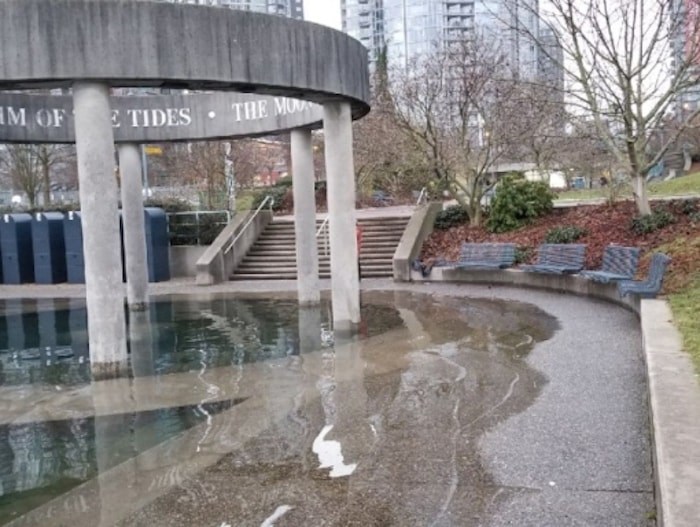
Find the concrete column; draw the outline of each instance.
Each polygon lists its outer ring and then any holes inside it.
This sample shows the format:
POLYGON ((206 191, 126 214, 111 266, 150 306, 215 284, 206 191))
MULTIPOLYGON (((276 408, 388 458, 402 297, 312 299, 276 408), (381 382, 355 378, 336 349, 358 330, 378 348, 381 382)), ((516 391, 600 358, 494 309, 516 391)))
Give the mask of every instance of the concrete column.
POLYGON ((92 373, 95 379, 120 376, 127 373, 126 362, 127 358, 118 209, 118 191, 115 173, 114 145, 108 87, 99 83, 85 82, 76 82, 73 86, 76 144, 81 204, 89 342, 92 373))
POLYGON ((315 199, 313 153, 311 131, 298 129, 291 132, 291 149, 294 205, 296 245, 297 277, 298 298, 300 306, 320 304, 320 289, 318 255, 316 235, 316 208, 315 199))
POLYGON ((334 332, 352 331, 360 319, 359 280, 357 264, 358 254, 355 229, 355 186, 352 139, 351 110, 348 103, 325 103, 324 110, 325 158, 327 178, 327 188, 331 258, 331 277, 334 332))
POLYGON ((302 354, 320 350, 322 346, 321 335, 321 314, 320 305, 312 306, 299 307, 298 316, 299 348, 300 354, 302 354))
POLYGON ((143 311, 146 307, 148 292, 148 277, 146 239, 144 225, 143 192, 141 158, 141 154, 139 146, 135 144, 123 144, 118 147, 121 182, 122 214, 127 287, 127 302, 131 311, 143 311))

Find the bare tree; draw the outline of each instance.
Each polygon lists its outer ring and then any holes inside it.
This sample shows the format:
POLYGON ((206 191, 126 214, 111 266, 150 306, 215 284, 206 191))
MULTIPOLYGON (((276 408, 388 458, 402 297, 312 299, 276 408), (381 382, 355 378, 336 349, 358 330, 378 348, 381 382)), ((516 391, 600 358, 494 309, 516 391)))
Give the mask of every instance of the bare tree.
POLYGON ((45 206, 51 202, 51 192, 52 176, 57 168, 71 158, 72 148, 62 145, 42 145, 14 144, 4 146, 0 160, 0 170, 13 187, 23 191, 28 197, 30 208, 35 208, 38 201, 39 195, 43 193, 43 201, 45 206))
POLYGON ((518 142, 513 132, 517 128, 509 125, 518 115, 513 112, 512 99, 516 93, 516 81, 507 69, 504 55, 495 47, 474 39, 438 49, 426 56, 418 58, 413 68, 393 72, 390 86, 397 122, 416 153, 420 153, 435 179, 443 184, 467 211, 472 225, 480 225, 482 217, 482 200, 485 194, 495 183, 491 175, 492 166, 508 154, 509 146, 518 142))
POLYGON ((535 82, 528 82, 521 80, 515 85, 515 92, 507 103, 512 116, 507 120, 513 142, 508 147, 508 159, 513 162, 532 162, 540 173, 546 173, 560 164, 567 136, 566 129, 571 117, 566 112, 563 95, 554 87, 535 82))
POLYGON ((393 196, 410 195, 412 190, 418 190, 429 184, 432 176, 422 156, 415 148, 399 124, 393 101, 375 96, 372 102, 372 110, 369 115, 354 124, 354 139, 355 165, 359 189, 366 194, 374 190, 386 190, 393 196))
POLYGON ((252 188, 256 185, 258 176, 272 173, 284 160, 288 143, 261 139, 244 139, 235 141, 215 141, 170 145, 166 148, 161 162, 168 174, 172 186, 189 186, 199 189, 204 207, 210 210, 225 208, 233 211, 235 196, 238 189, 252 188))
MULTIPOLYGON (((565 57, 559 64, 567 75, 567 102, 575 112, 592 120, 599 138, 616 159, 617 163, 631 179, 639 214, 650 214, 646 180, 647 174, 663 157, 685 127, 698 113, 700 109, 686 109, 679 102, 683 94, 697 86, 700 66, 699 12, 700 0, 549 0, 543 7, 543 19, 558 37, 565 57), (669 113, 673 113, 679 125, 675 134, 668 134, 660 144, 652 145, 654 131, 662 126, 669 113)), ((546 46, 540 46, 542 53, 547 54, 546 46)), ((552 54, 548 59, 557 60, 552 54)))

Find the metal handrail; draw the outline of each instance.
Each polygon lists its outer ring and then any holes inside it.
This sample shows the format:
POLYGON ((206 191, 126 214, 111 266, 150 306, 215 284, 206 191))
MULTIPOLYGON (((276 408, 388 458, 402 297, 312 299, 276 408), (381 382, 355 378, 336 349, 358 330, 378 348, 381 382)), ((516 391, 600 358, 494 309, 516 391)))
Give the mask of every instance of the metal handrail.
POLYGON ((327 216, 324 220, 319 228, 316 233, 316 239, 325 231, 325 236, 323 237, 324 245, 324 255, 327 256, 329 252, 328 228, 329 217, 327 216))
POLYGON ((253 221, 268 202, 269 200, 269 207, 271 211, 274 204, 274 199, 271 195, 267 195, 258 207, 253 215, 249 219, 243 227, 239 232, 237 236, 234 238, 223 252, 224 255, 228 253, 233 247, 238 240, 245 232, 248 227, 253 221))
POLYGON ((423 187, 421 190, 417 199, 416 206, 419 206, 425 197, 426 199, 428 195, 427 188, 428 187, 423 187))

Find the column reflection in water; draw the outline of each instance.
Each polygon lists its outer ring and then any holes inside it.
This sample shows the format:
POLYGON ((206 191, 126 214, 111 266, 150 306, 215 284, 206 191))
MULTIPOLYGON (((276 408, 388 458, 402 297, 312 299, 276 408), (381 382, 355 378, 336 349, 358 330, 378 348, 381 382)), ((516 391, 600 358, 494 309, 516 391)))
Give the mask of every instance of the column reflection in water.
POLYGON ((132 374, 135 378, 151 376, 155 374, 154 354, 154 343, 150 312, 148 309, 141 311, 130 311, 128 316, 129 324, 129 345, 132 374))
POLYGON ((361 353, 361 347, 356 338, 336 335, 334 348, 323 353, 322 372, 317 382, 317 388, 320 394, 325 420, 325 424, 316 437, 312 446, 313 452, 317 455, 320 469, 330 468, 329 476, 332 478, 350 476, 357 468, 357 463, 366 450, 366 446, 371 440, 371 433, 369 423, 366 418, 367 406, 367 394, 364 384, 364 374, 365 366, 361 353))
MULTIPOLYGON (((110 407, 127 408, 133 404, 133 394, 127 379, 112 381, 94 381, 91 386, 93 403, 96 414, 94 421, 95 435, 95 451, 97 471, 102 474, 114 466, 117 458, 125 452, 132 450, 132 454, 125 457, 133 457, 136 453, 135 447, 124 432, 133 428, 132 415, 128 412, 108 415, 110 407)), ((124 503, 133 502, 137 497, 130 494, 137 488, 137 473, 132 459, 120 466, 120 477, 103 477, 98 479, 99 497, 98 503, 92 505, 99 508, 99 515, 95 510, 95 519, 99 518, 99 527, 105 527, 114 524, 119 515, 124 503)))
POLYGON ((299 343, 299 353, 302 354, 318 350, 320 349, 322 344, 321 335, 323 328, 321 322, 321 309, 319 305, 314 306, 299 306, 298 321, 299 343))
POLYGON ((23 307, 22 300, 11 299, 6 301, 6 309, 8 314, 6 315, 7 333, 7 345, 9 350, 18 351, 25 349, 25 338, 24 323, 22 313, 23 307))

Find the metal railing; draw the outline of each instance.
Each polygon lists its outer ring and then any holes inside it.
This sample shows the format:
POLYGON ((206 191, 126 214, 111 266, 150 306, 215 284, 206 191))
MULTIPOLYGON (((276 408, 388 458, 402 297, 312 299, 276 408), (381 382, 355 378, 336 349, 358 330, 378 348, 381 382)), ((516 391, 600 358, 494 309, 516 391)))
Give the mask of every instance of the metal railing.
POLYGON ((420 206, 423 201, 427 202, 428 194, 428 192, 427 187, 423 187, 420 192, 417 199, 416 204, 416 206, 420 206))
MULTIPOLYGON (((216 211, 195 211, 175 212, 167 213, 168 226, 172 245, 183 245, 182 241, 194 242, 198 245, 202 245, 202 237, 206 234, 210 239, 216 230, 220 231, 224 227, 231 222, 231 215, 230 211, 224 210, 216 211), (211 221, 203 222, 201 218, 208 217, 215 217, 221 215, 222 221, 211 221), (193 217, 194 221, 182 221, 178 218, 187 218, 193 217)), ((210 242, 210 240, 205 240, 205 244, 210 242)))
POLYGON ((260 204, 254 213, 249 219, 239 232, 228 245, 223 252, 224 255, 231 251, 235 244, 241 237, 245 233, 247 229, 250 225, 256 218, 262 209, 269 203, 269 209, 271 212, 274 205, 274 198, 269 194, 260 204))
POLYGON ((329 221, 329 217, 326 217, 319 228, 316 233, 317 240, 321 235, 323 238, 324 256, 328 256, 329 252, 329 232, 328 227, 329 221))

